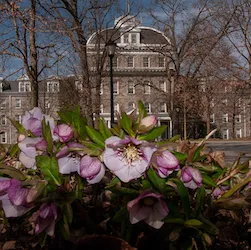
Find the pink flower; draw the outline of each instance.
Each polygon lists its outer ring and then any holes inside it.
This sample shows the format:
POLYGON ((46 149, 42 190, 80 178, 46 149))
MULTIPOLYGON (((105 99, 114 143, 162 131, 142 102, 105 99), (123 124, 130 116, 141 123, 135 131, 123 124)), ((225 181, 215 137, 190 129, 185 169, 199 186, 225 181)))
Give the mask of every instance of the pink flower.
POLYGON ((142 119, 139 125, 138 129, 138 133, 145 133, 153 129, 155 126, 157 122, 157 120, 155 116, 154 115, 150 115, 142 119))
POLYGON ((149 166, 150 160, 153 153, 156 149, 148 143, 141 141, 134 139, 136 138, 125 137, 122 141, 119 137, 113 136, 105 140, 106 147, 103 156, 104 162, 107 168, 111 170, 120 180, 124 182, 128 182, 133 179, 141 177, 145 172, 149 166))
POLYGON ((137 198, 129 202, 128 201, 127 207, 129 214, 131 224, 134 224, 139 222, 140 221, 144 220, 145 222, 146 223, 152 227, 157 229, 161 228, 164 223, 164 222, 161 221, 168 215, 169 211, 169 210, 164 200, 162 195, 157 193, 153 193, 151 190, 147 190, 143 192, 137 197, 137 198))
POLYGON ((105 168, 103 164, 95 157, 91 157, 87 155, 81 159, 78 171, 79 175, 83 177, 84 178, 86 178, 88 183, 93 184, 100 182, 101 180, 104 176, 105 172, 105 168))
POLYGON ((71 127, 66 124, 61 124, 57 126, 56 126, 54 130, 53 134, 59 137, 60 142, 68 142, 73 136, 73 131, 71 127))
POLYGON ((57 218, 57 208, 55 204, 51 203, 52 204, 42 204, 40 207, 39 211, 35 212, 29 220, 31 222, 35 224, 35 233, 38 234, 44 231, 50 236, 53 236, 54 234, 55 225, 57 218))
POLYGON ((162 178, 165 178, 170 175, 173 171, 178 171, 180 168, 179 163, 176 157, 171 153, 167 150, 164 151, 160 153, 155 152, 154 154, 156 155, 157 171, 158 175, 162 178))
POLYGON ((182 168, 181 173, 181 179, 184 185, 185 186, 191 189, 195 189, 202 186, 202 176, 199 170, 188 166, 182 168))

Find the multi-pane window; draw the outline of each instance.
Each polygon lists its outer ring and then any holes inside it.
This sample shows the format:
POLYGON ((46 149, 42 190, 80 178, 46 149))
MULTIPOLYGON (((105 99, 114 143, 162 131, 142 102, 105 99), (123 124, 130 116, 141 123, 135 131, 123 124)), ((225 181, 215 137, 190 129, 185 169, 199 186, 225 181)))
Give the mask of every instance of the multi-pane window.
POLYGON ((223 139, 229 139, 229 133, 228 129, 223 129, 222 134, 223 139))
POLYGON ((17 108, 21 108, 21 99, 19 98, 15 98, 15 107, 17 108))
POLYGON ((102 103, 100 106, 100 112, 101 114, 104 113, 104 105, 102 103))
POLYGON ((166 113, 167 111, 167 107, 166 103, 160 103, 160 113, 166 113))
POLYGON ((0 143, 7 143, 7 133, 6 132, 2 132, 4 133, 0 134, 0 143))
POLYGON ((135 107, 135 103, 131 102, 129 102, 128 105, 128 111, 130 111, 134 109, 135 107))
POLYGON ((3 114, 0 118, 1 125, 6 125, 7 123, 7 122, 6 118, 3 114))
POLYGON ((149 57, 143 57, 143 67, 149 67, 149 57))
POLYGON ((227 123, 228 121, 228 114, 223 114, 222 119, 223 123, 227 123))
POLYGON ((144 84, 144 94, 150 94, 151 93, 151 89, 150 82, 149 81, 145 81, 144 84))
POLYGON ((241 115, 239 114, 235 116, 235 119, 236 123, 240 123, 241 121, 241 115))
POLYGON ((59 92, 59 82, 47 82, 47 92, 55 93, 59 92))
POLYGON ((215 114, 210 114, 210 123, 215 123, 215 114))
POLYGON ((45 103, 45 108, 48 109, 52 106, 51 105, 49 101, 50 100, 46 100, 45 103))
POLYGON ((102 82, 100 85, 100 95, 103 95, 104 84, 102 82))
POLYGON ((160 86, 159 87, 161 91, 166 92, 167 91, 166 88, 166 82, 162 81, 161 80, 159 84, 160 86))
POLYGON ((113 94, 115 95, 119 94, 119 81, 115 81, 113 84, 113 94))
POLYGON ((31 90, 31 86, 30 82, 19 82, 19 92, 30 92, 31 90))
POLYGON ((137 43, 137 35, 135 34, 131 34, 131 43, 133 44, 137 43))
POLYGON ((0 99, 0 108, 1 110, 6 109, 6 100, 4 99, 0 99))
POLYGON ((242 136, 242 130, 240 129, 236 129, 236 138, 241 138, 242 136))
POLYGON ((134 67, 134 58, 132 56, 128 56, 127 59, 127 67, 134 67))
POLYGON ((161 67, 165 67, 165 58, 163 57, 159 57, 158 60, 158 66, 161 67))
POLYGON ((115 55, 112 61, 113 68, 117 68, 118 66, 118 57, 116 56, 115 55))
POLYGON ((114 106, 114 111, 115 115, 117 113, 119 113, 119 103, 116 103, 114 106))
POLYGON ((128 94, 135 94, 135 89, 134 82, 132 81, 128 81, 128 94))
POLYGON ((123 39, 124 37, 124 43, 129 43, 129 34, 124 34, 123 39))
POLYGON ((20 115, 15 115, 15 121, 18 121, 20 124, 22 121, 22 116, 20 115))
POLYGON ((145 108, 147 112, 147 113, 151 113, 151 104, 149 103, 144 103, 145 108))

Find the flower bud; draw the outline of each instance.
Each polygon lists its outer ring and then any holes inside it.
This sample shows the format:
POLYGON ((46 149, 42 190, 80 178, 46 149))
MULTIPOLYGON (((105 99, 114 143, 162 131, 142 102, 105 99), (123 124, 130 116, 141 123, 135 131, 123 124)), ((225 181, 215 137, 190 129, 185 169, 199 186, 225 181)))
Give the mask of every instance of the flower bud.
POLYGON ((202 186, 202 176, 199 170, 188 166, 185 166, 181 171, 181 179, 184 185, 185 186, 191 189, 195 189, 201 186, 202 186))
POLYGON ((92 184, 100 182, 101 180, 104 176, 105 172, 105 168, 103 164, 98 160, 98 158, 88 156, 88 154, 81 159, 79 167, 78 172, 81 177, 86 178, 88 183, 92 184))
POLYGON ((73 131, 71 127, 66 124, 61 124, 57 126, 56 126, 53 133, 58 136, 60 141, 63 142, 68 142, 73 136, 73 131))
POLYGON ((18 143, 25 139, 25 135, 23 134, 19 134, 17 139, 18 143))
POLYGON ((138 129, 138 133, 145 133, 153 129, 157 122, 157 120, 155 116, 153 115, 149 115, 151 116, 148 116, 142 119, 139 125, 138 129))

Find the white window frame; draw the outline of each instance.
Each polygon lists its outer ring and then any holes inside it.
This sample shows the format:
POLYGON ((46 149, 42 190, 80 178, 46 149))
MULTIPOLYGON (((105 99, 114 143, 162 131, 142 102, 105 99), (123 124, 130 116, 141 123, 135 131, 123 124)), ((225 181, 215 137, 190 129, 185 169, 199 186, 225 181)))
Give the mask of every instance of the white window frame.
POLYGON ((5 115, 1 115, 1 125, 6 126, 7 124, 7 120, 5 115))
POLYGON ((100 106, 100 114, 103 114, 104 112, 104 105, 102 103, 100 106))
POLYGON ((0 134, 0 143, 5 144, 7 143, 7 132, 3 132, 3 134, 0 134), (3 140, 4 137, 4 142, 3 140))
POLYGON ((165 67, 165 57, 163 56, 159 56, 158 59, 158 67, 162 68, 165 67), (160 61, 160 59, 163 59, 163 62, 160 61))
POLYGON ((163 102, 162 103, 160 103, 160 110, 159 113, 167 113, 167 104, 163 102), (164 111, 162 110, 162 107, 164 107, 164 111), (162 105, 163 105, 163 106, 162 105))
POLYGON ((75 86, 77 91, 82 92, 83 92, 83 86, 82 82, 77 80, 76 82, 75 80, 75 86))
POLYGON ((243 129, 240 128, 236 129, 236 138, 242 138, 242 130, 243 129), (238 135, 239 135, 239 136, 238 137, 238 135))
POLYGON ((151 104, 149 103, 144 103, 144 105, 148 114, 151 114, 151 104), (147 108, 146 108, 147 104, 149 105, 147 110, 147 108))
POLYGON ((227 113, 222 115, 222 119, 223 123, 228 123, 228 114, 227 113))
POLYGON ((215 123, 215 114, 213 113, 214 114, 210 114, 210 122, 211 124, 215 123))
POLYGON ((48 81, 47 84, 47 92, 50 93, 58 93, 59 91, 59 82, 57 81, 48 81))
POLYGON ((31 83, 30 82, 22 81, 20 82, 19 83, 19 92, 24 92, 22 93, 27 92, 31 92, 31 83))
POLYGON ((104 84, 102 82, 100 85, 100 95, 103 95, 104 91, 104 84))
POLYGON ((116 103, 114 106, 114 114, 119 113, 120 112, 120 108, 119 103, 116 103))
POLYGON ((128 56, 127 59, 127 67, 130 68, 134 68, 134 57, 132 56, 128 56), (131 62, 131 60, 132 60, 132 61, 131 62), (133 66, 130 66, 131 65, 133 66))
POLYGON ((119 80, 115 80, 115 82, 113 84, 113 94, 115 95, 119 95, 119 80))
POLYGON ((131 33, 131 44, 137 44, 138 43, 137 34, 135 33, 131 33), (133 42, 133 35, 135 38, 135 42, 133 42))
POLYGON ((148 56, 144 56, 143 59, 143 68, 149 68, 150 66, 150 58, 148 56))
POLYGON ((129 80, 127 84, 127 93, 130 94, 135 94, 135 86, 133 81, 129 80), (129 92, 129 90, 132 90, 132 93, 129 92), (131 83, 132 86, 130 86, 131 83))
POLYGON ((167 92, 167 85, 165 81, 160 81, 159 83, 159 87, 161 91, 166 92, 167 92), (162 86, 162 83, 164 88, 162 90, 161 84, 162 86))
POLYGON ((222 102, 223 105, 226 106, 228 105, 228 100, 227 99, 223 99, 222 102))
POLYGON ((135 109, 136 106, 134 102, 130 102, 128 103, 127 108, 127 110, 130 111, 133 109, 135 109), (132 106, 128 105, 130 104, 132 104, 132 106))
POLYGON ((229 139, 229 130, 228 129, 224 129, 222 135, 223 139, 229 139), (225 135, 225 133, 226 133, 226 134, 225 135))
POLYGON ((148 94, 147 95, 151 94, 151 85, 149 81, 145 81, 144 84, 144 94, 148 94))
POLYGON ((15 101, 15 108, 19 108, 17 109, 21 108, 22 104, 22 102, 21 98, 17 98, 16 96, 15 101), (18 104, 18 105, 17 106, 17 104, 18 104))
POLYGON ((22 115, 15 115, 15 121, 18 121, 21 125, 22 119, 22 115))
POLYGON ((125 33, 123 36, 123 42, 124 44, 128 44, 129 42, 129 33, 125 33))
POLYGON ((6 99, 0 99, 0 109, 2 110, 6 109, 7 103, 6 99))
POLYGON ((236 123, 241 123, 241 115, 239 114, 235 116, 235 119, 236 123))

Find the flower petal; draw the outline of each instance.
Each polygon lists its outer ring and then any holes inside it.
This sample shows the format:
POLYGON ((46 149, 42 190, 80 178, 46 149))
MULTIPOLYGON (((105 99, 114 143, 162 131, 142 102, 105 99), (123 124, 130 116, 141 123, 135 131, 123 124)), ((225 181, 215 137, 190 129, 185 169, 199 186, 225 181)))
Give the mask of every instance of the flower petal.
POLYGON ((87 182, 91 184, 99 183, 101 181, 105 174, 105 168, 103 164, 101 164, 101 167, 99 173, 92 179, 87 178, 87 182))
POLYGON ((148 217, 151 212, 151 207, 143 206, 138 205, 140 204, 135 204, 130 210, 130 211, 129 215, 131 224, 133 224, 137 223, 142 220, 144 220, 148 217))
POLYGON ((7 193, 8 191, 8 196, 10 200, 13 204, 17 206, 26 204, 26 200, 29 190, 30 189, 21 187, 21 183, 20 181, 15 179, 11 179, 10 184, 10 188, 9 186, 7 193))
POLYGON ((31 169, 36 169, 36 165, 35 156, 34 158, 28 157, 25 153, 21 152, 20 151, 19 160, 24 166, 25 167, 31 169))
POLYGON ((65 157, 59 158, 58 160, 59 172, 62 174, 69 174, 78 170, 80 162, 80 159, 77 157, 73 157, 67 156, 65 157))

